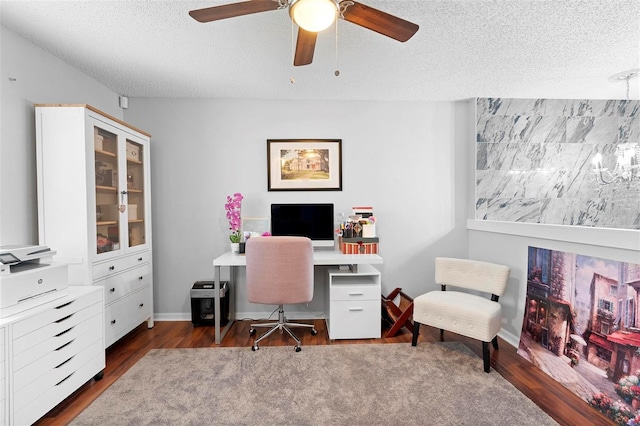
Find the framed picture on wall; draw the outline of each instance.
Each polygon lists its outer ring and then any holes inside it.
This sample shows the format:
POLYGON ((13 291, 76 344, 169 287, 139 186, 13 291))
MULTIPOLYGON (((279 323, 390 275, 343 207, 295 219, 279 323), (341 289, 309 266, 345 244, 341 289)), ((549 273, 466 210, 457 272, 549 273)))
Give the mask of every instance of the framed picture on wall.
POLYGON ((342 168, 341 139, 269 139, 267 143, 267 155, 268 191, 342 191, 342 168))

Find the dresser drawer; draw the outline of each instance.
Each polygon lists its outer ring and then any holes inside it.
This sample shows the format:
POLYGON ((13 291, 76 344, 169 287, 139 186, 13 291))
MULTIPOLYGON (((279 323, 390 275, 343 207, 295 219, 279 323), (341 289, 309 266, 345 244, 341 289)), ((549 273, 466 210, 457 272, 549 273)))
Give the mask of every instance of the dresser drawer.
POLYGON ((105 304, 109 304, 120 298, 121 298, 142 288, 151 284, 151 264, 147 264, 120 274, 110 276, 103 280, 93 283, 96 285, 102 285, 105 289, 105 304))
POLYGON ((148 251, 139 253, 99 263, 93 265, 93 281, 98 280, 124 271, 130 268, 150 262, 151 256, 151 252, 148 251))
MULTIPOLYGON (((5 361, 5 330, 4 328, 0 328, 0 363, 4 363, 5 361)), ((4 368, 3 368, 1 369, 0 370, 0 378, 4 378, 4 368)))
POLYGON ((150 285, 140 290, 127 296, 108 306, 105 311, 105 339, 107 347, 145 320, 151 316, 150 304, 151 290, 150 285))
POLYGON ((331 302, 329 320, 329 335, 330 339, 380 338, 381 334, 381 303, 379 299, 374 301, 341 301, 331 302))
POLYGON ((24 375, 25 370, 35 371, 45 368, 54 367, 65 360, 68 357, 79 351, 82 346, 88 342, 92 342, 103 336, 98 331, 104 326, 103 317, 99 310, 97 314, 87 318, 77 325, 69 329, 64 334, 53 336, 27 351, 14 356, 13 363, 14 380, 17 380, 20 375, 24 375), (38 366, 33 366, 36 364, 42 364, 38 366))
POLYGON ((104 369, 105 363, 104 349, 100 340, 89 346, 70 361, 50 371, 34 382, 14 394, 13 411, 14 409, 13 423, 17 425, 32 424, 98 373, 104 369))
POLYGON ((40 353, 60 347, 69 341, 76 333, 75 329, 78 327, 82 328, 84 322, 95 315, 100 312, 100 306, 96 303, 80 310, 71 313, 65 316, 38 328, 13 340, 13 346, 12 351, 14 360, 22 356, 24 352, 30 352, 25 355, 27 357, 36 356, 40 353))
POLYGON ((380 303, 380 285, 332 285, 330 289, 330 298, 332 301, 347 300, 375 300, 380 303))
MULTIPOLYGON (((38 313, 38 314, 17 322, 13 326, 13 337, 14 341, 27 334, 35 331, 41 328, 48 326, 57 331, 48 335, 52 335, 64 331, 64 327, 68 324, 74 322, 73 314, 89 306, 98 302, 103 303, 103 296, 100 292, 92 291, 91 292, 75 299, 70 300, 66 297, 58 300, 56 304, 50 309, 38 313)), ((33 344, 37 344, 39 340, 33 339, 33 344)))
POLYGON ((5 329, 0 327, 0 424, 6 424, 5 412, 5 405, 6 401, 5 394, 5 385, 6 375, 5 370, 7 367, 5 360, 5 346, 4 342, 5 336, 5 329))

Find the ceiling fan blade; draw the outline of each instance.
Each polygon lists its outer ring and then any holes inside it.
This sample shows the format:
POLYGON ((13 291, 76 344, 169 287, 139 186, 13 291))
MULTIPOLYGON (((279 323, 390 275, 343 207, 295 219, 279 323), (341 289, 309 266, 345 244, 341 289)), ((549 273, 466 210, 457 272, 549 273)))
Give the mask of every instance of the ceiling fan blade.
POLYGON ((345 20, 376 32, 402 42, 409 40, 419 29, 418 25, 376 9, 353 1, 344 0, 340 2, 341 17, 345 20))
POLYGON ((312 62, 314 53, 317 36, 317 32, 309 32, 299 27, 298 32, 294 61, 294 66, 308 65, 312 62))
POLYGON ((251 14, 275 10, 280 8, 279 2, 274 0, 253 0, 247 1, 200 9, 190 11, 189 14, 192 18, 202 23, 251 14))

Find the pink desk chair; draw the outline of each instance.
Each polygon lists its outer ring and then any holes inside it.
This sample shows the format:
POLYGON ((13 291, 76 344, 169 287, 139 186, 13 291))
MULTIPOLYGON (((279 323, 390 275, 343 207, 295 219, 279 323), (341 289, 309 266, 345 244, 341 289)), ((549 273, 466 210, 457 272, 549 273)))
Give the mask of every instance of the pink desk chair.
POLYGON ((312 335, 318 334, 313 325, 288 322, 284 314, 283 304, 309 303, 313 298, 314 280, 313 251, 311 239, 303 237, 270 236, 250 238, 247 242, 245 251, 246 259, 246 275, 248 299, 251 303, 278 305, 278 322, 255 324, 251 324, 250 335, 256 335, 255 327, 267 327, 271 328, 255 340, 251 350, 259 350, 259 342, 269 336, 278 329, 281 333, 285 330, 296 342, 295 351, 299 352, 301 348, 301 340, 291 331, 290 327, 304 327, 311 328, 312 335))

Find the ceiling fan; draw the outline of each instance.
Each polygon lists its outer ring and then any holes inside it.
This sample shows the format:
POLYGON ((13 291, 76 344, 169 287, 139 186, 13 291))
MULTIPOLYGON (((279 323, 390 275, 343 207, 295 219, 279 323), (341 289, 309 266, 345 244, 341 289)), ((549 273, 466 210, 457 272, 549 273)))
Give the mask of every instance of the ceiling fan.
POLYGON ((409 40, 419 29, 418 25, 355 1, 341 0, 250 0, 189 11, 189 15, 196 20, 203 23, 240 16, 288 8, 292 20, 299 26, 294 59, 294 66, 308 65, 312 62, 317 38, 317 33, 329 27, 337 17, 402 42, 409 40))

